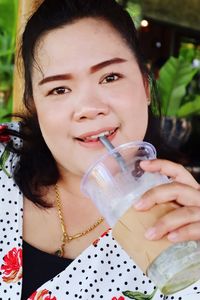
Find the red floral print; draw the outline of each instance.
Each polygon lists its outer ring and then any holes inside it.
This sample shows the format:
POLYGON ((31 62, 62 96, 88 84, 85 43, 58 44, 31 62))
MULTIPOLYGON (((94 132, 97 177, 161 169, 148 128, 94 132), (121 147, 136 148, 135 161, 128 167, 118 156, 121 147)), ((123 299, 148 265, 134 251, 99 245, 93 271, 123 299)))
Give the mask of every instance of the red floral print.
POLYGON ((37 291, 32 294, 31 297, 28 298, 28 300, 56 300, 58 299, 54 296, 51 296, 50 291, 49 291, 45 289, 43 290, 37 291))
POLYGON ((101 238, 105 236, 107 233, 108 235, 108 232, 112 229, 110 228, 106 230, 101 236, 101 238))
POLYGON ((112 300, 124 300, 126 299, 122 296, 118 297, 120 298, 114 297, 113 296, 112 300))
POLYGON ((93 242, 93 246, 96 246, 100 240, 99 238, 97 239, 93 242))
POLYGON ((9 128, 5 125, 0 125, 0 142, 8 142, 10 140, 10 136, 4 132, 9 128))
MULTIPOLYGON (((109 234, 107 233, 112 229, 110 228, 104 232, 100 237, 102 238, 107 235, 105 234, 109 234)), ((100 240, 100 238, 97 239, 93 242, 93 246, 96 246, 100 240)))
POLYGON ((15 282, 19 281, 22 277, 22 250, 21 248, 17 249, 18 248, 14 248, 8 252, 7 255, 4 256, 3 261, 4 259, 4 264, 2 264, 1 269, 3 272, 3 281, 7 283, 15 282))

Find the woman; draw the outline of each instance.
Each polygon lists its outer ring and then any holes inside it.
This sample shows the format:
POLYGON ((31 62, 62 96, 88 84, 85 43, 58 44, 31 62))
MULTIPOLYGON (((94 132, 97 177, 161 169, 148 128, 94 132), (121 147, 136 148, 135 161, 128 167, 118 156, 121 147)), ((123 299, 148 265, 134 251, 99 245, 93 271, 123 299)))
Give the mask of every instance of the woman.
MULTIPOLYGON (((155 292, 154 284, 149 280, 112 238, 111 231, 91 201, 83 196, 80 191, 80 181, 83 174, 95 159, 106 152, 97 139, 99 134, 108 135, 114 146, 133 140, 142 140, 147 130, 150 97, 148 73, 141 58, 134 26, 130 17, 114 0, 65 0, 59 1, 45 0, 29 20, 23 35, 22 52, 25 70, 25 81, 24 102, 28 111, 19 124, 9 124, 1 127, 1 176, 0 227, 2 237, 0 253, 1 275, 0 299, 118 299, 146 299, 146 294, 153 295, 147 299, 160 299, 164 297, 159 291, 155 292), (9 140, 11 132, 13 137, 9 140)), ((148 239, 158 239, 166 235, 172 242, 194 239, 199 239, 200 207, 200 196, 199 185, 184 168, 171 162, 163 160, 155 160, 141 168, 150 171, 158 171, 174 179, 173 183, 155 188, 145 194, 137 209, 146 209, 160 202, 177 201, 177 208, 173 213, 166 215, 146 233, 148 239)), ((174 295, 172 299, 195 299, 200 291, 200 283, 174 295)))

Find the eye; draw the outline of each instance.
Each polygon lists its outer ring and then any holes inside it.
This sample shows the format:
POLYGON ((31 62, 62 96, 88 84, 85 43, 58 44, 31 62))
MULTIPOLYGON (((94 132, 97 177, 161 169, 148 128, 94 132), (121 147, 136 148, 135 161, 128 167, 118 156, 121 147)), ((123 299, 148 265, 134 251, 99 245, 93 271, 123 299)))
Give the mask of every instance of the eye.
POLYGON ((70 89, 63 86, 59 87, 57 87, 51 90, 48 94, 49 95, 61 95, 66 94, 70 92, 70 89))
POLYGON ((103 80, 99 83, 105 84, 113 82, 119 80, 122 76, 120 74, 114 73, 112 73, 103 78, 103 80))

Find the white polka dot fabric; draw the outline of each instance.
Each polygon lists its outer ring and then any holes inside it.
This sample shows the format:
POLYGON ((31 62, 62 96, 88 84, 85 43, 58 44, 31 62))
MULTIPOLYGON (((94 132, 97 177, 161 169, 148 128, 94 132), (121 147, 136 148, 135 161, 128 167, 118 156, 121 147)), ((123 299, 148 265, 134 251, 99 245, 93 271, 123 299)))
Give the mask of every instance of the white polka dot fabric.
MULTIPOLYGON (((162 295, 156 288, 149 278, 145 276, 142 272, 122 249, 118 243, 113 239, 111 229, 105 233, 72 262, 65 270, 44 284, 27 299, 32 300, 68 300, 79 299, 88 300, 93 299, 98 300, 102 299, 107 300, 125 300, 129 299, 142 300, 157 300, 161 299, 188 300, 196 300, 200 299, 200 281, 186 289, 173 295, 167 296, 162 295)), ((22 270, 23 268, 22 259, 23 255, 22 242, 22 235, 23 197, 12 178, 9 178, 5 172, 0 169, 0 300, 20 300, 23 274, 22 270)), ((16 157, 11 153, 6 164, 6 170, 11 171, 16 161, 16 157)), ((0 158, 5 149, 5 144, 0 144, 0 158)), ((17 126, 15 123, 8 126, 17 126)), ((20 143, 16 138, 15 143, 20 143)))

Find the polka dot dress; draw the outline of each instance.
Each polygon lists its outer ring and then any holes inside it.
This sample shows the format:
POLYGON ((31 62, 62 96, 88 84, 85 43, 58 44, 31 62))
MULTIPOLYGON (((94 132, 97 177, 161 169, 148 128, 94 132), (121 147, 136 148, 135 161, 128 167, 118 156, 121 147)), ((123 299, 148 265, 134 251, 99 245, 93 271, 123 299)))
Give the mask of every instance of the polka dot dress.
MULTIPOLYGON (((200 281, 186 289, 173 295, 167 296, 162 295, 156 288, 153 282, 147 277, 143 273, 114 239, 112 236, 112 231, 108 230, 71 263, 66 269, 44 284, 27 299, 33 300, 68 300, 79 299, 88 300, 93 299, 98 300, 102 299, 109 300, 121 300, 132 299, 139 300, 152 299, 157 300, 161 299, 188 300, 196 300, 200 299, 200 281)), ((22 274, 22 258, 23 254, 22 243, 22 237, 23 197, 18 188, 14 183, 12 178, 9 178, 3 170, 0 170, 0 300, 20 300, 21 296, 22 274)), ((6 165, 6 170, 11 171, 18 159, 11 153, 6 165)), ((5 149, 5 145, 0 143, 0 158, 5 149)), ((14 123, 9 125, 16 126, 14 123)))

